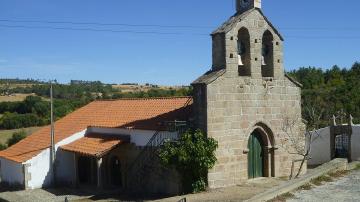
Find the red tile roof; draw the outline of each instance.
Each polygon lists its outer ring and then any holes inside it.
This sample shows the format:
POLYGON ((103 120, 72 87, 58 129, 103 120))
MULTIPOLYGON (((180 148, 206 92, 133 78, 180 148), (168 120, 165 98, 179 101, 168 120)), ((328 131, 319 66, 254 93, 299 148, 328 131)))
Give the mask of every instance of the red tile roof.
MULTIPOLYGON (((127 99, 108 101, 95 101, 81 108, 61 119, 55 123, 55 143, 59 142, 72 135, 85 129, 90 126, 99 127, 124 128, 129 128, 149 130, 159 130, 159 123, 164 121, 187 120, 191 113, 191 105, 193 101, 191 97, 180 97, 176 98, 163 98, 141 99, 127 99)), ((46 126, 18 143, 7 149, 0 152, 0 156, 19 163, 27 161, 38 154, 43 150, 50 146, 50 126, 46 126)))
POLYGON ((126 141, 120 138, 115 136, 111 136, 95 134, 89 134, 84 137, 67 145, 61 146, 61 149, 66 150, 64 151, 74 152, 82 155, 94 157, 101 157, 114 148, 119 145, 126 142, 126 141))

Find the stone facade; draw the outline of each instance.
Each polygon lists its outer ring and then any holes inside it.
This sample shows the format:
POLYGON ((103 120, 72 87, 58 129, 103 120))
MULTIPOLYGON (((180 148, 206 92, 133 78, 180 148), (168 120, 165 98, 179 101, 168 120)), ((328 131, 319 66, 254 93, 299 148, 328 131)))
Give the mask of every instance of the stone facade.
POLYGON ((205 131, 209 137, 215 138, 219 143, 219 147, 216 153, 218 160, 214 168, 209 171, 208 178, 209 187, 214 188, 230 186, 245 183, 248 179, 248 142, 250 136, 255 130, 262 134, 263 146, 263 177, 269 177, 290 176, 292 162, 300 157, 290 155, 282 144, 285 137, 282 127, 285 114, 290 114, 295 119, 301 120, 301 85, 284 74, 283 63, 283 38, 265 17, 259 8, 254 7, 238 13, 232 17, 218 29, 212 33, 213 43, 213 69, 192 83, 194 90, 194 109, 197 116, 197 126, 205 131), (240 45, 245 51, 239 51, 239 40, 245 41, 240 45), (268 54, 262 54, 266 47, 268 54), (242 56, 242 64, 238 63, 242 56), (248 68, 248 73, 243 74, 248 68), (244 32, 248 32, 248 38, 244 32))

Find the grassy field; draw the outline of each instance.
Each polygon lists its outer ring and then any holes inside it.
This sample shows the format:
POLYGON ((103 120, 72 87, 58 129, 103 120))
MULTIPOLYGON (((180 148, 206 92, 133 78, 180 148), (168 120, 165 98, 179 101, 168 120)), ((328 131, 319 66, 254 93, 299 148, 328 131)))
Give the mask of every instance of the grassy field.
MULTIPOLYGON (((16 129, 12 130, 0 130, 0 143, 5 144, 6 144, 7 141, 10 137, 11 139, 12 134, 15 132, 21 131, 22 129, 16 129)), ((40 128, 42 127, 29 127, 31 128, 26 128, 22 130, 25 130, 28 135, 29 135, 36 131, 40 128)))
POLYGON ((26 97, 32 95, 36 95, 34 94, 12 94, 14 95, 6 96, 0 96, 0 102, 10 102, 23 101, 26 97))

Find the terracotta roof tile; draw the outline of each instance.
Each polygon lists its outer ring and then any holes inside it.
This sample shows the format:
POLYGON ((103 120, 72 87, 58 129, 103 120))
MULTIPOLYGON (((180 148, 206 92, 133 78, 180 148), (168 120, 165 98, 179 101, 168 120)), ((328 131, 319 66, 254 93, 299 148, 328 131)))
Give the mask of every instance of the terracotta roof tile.
MULTIPOLYGON (((191 113, 192 97, 179 97, 177 98, 164 98, 142 99, 127 99, 108 101, 95 101, 81 108, 59 120, 55 124, 55 141, 56 143, 72 135, 85 129, 90 126, 120 128, 129 128, 149 130, 159 130, 159 123, 164 121, 187 120, 191 113)), ((43 150, 50 146, 50 126, 46 126, 9 148, 0 152, 0 156, 16 162, 25 162, 38 154, 43 150)))
POLYGON ((73 152, 88 156, 97 157, 101 157, 109 151, 110 151, 118 145, 127 142, 118 137, 95 134, 89 134, 82 138, 67 145, 61 146, 61 150, 62 149, 66 151, 73 152))

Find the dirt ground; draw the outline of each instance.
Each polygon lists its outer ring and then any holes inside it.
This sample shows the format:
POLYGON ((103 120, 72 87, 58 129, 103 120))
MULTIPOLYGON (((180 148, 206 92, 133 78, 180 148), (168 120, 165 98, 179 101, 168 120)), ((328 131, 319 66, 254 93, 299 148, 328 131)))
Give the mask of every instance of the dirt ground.
POLYGON ((0 96, 0 102, 10 102, 23 101, 26 97, 32 95, 36 95, 34 94, 12 94, 14 95, 6 96, 0 96))
MULTIPOLYGON (((252 180, 242 185, 226 188, 216 189, 201 193, 174 197, 157 200, 154 200, 154 202, 176 202, 182 199, 186 198, 186 201, 194 202, 201 201, 240 201, 248 199, 257 194, 285 182, 284 180, 276 178, 261 178, 252 180)), ((127 199, 123 197, 117 198, 112 198, 111 196, 112 194, 99 195, 94 192, 86 191, 81 191, 68 189, 58 190, 60 189, 52 190, 37 189, 35 190, 29 190, 14 192, 6 192, 0 193, 0 199, 4 199, 10 201, 24 202, 31 201, 49 201, 58 202, 63 201, 67 197, 68 201, 77 202, 88 202, 97 201, 106 202, 123 200, 124 201, 131 201, 131 199, 127 199)))
POLYGON ((173 197, 159 200, 155 200, 155 202, 174 202, 186 198, 186 201, 194 202, 205 201, 214 201, 212 202, 219 201, 242 201, 248 199, 257 194, 281 184, 286 182, 285 180, 277 178, 259 178, 257 179, 251 180, 245 184, 232 187, 218 189, 210 190, 206 192, 195 194, 191 194, 183 196, 173 197))

